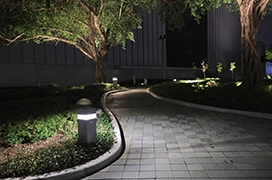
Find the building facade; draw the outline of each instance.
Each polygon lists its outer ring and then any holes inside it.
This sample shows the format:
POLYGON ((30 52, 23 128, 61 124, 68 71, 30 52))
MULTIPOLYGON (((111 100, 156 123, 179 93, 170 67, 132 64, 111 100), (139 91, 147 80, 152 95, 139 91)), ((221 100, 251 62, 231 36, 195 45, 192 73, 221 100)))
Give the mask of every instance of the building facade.
MULTIPOLYGON (((19 86, 31 86, 54 85, 58 86, 77 85, 87 85, 94 84, 95 78, 95 74, 91 59, 86 58, 82 53, 72 46, 62 43, 55 44, 53 43, 40 44, 28 43, 19 43, 8 46, 0 46, 0 87, 19 86)), ((134 31, 135 37, 135 42, 128 41, 125 50, 120 46, 113 47, 109 52, 107 56, 107 74, 108 82, 111 82, 112 77, 116 77, 121 81, 132 81, 134 76, 137 79, 161 79, 184 78, 190 78, 201 77, 201 69, 194 70, 190 65, 190 62, 199 61, 201 59, 194 59, 189 56, 179 59, 178 56, 170 56, 174 53, 180 54, 185 48, 186 52, 191 53, 190 48, 194 48, 194 44, 189 42, 183 43, 183 47, 175 44, 175 50, 168 48, 169 44, 168 33, 165 24, 161 23, 155 10, 143 17, 142 28, 134 31), (176 66, 170 63, 177 61, 183 61, 187 63, 186 67, 181 65, 176 66), (191 47, 187 48, 185 43, 191 44, 191 47)), ((208 72, 209 76, 216 76, 216 63, 221 61, 224 65, 224 75, 229 76, 228 66, 230 62, 236 62, 237 70, 235 73, 236 78, 241 77, 241 59, 240 26, 238 13, 230 12, 224 7, 222 7, 209 12, 206 18, 206 28, 205 33, 201 35, 206 42, 206 48, 203 44, 200 48, 205 48, 207 56, 206 59, 209 65, 208 72)), ((261 29, 266 29, 266 25, 261 29)))

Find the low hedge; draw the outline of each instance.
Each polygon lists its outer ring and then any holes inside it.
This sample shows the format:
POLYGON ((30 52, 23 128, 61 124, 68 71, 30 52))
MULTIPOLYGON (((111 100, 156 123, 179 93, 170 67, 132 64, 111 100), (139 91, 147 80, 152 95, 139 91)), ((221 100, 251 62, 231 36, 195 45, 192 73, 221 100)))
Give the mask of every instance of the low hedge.
POLYGON ((237 86, 238 82, 231 81, 211 78, 212 79, 202 79, 191 81, 186 81, 182 80, 174 82, 166 82, 152 86, 151 85, 151 90, 160 95, 168 98, 191 102, 194 103, 212 106, 232 109, 261 112, 272 113, 272 103, 271 105, 272 97, 272 81, 266 81, 263 85, 258 88, 248 88, 241 86, 237 86))

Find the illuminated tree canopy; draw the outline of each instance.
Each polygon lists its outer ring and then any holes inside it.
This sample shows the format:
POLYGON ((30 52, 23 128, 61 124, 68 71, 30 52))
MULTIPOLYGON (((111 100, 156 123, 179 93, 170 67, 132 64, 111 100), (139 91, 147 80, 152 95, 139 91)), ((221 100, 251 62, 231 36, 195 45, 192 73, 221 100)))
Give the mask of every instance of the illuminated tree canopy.
POLYGON ((155 8, 158 10, 162 20, 167 22, 169 26, 181 28, 183 25, 183 14, 188 12, 193 15, 198 19, 210 6, 204 0, 200 2, 205 4, 205 6, 199 6, 199 0, 183 1, 185 0, 0 0, 0 37, 5 43, 9 44, 18 41, 32 41, 39 43, 50 41, 59 42, 63 42, 74 46, 89 58, 93 60, 96 71, 96 83, 106 82, 105 63, 106 54, 111 47, 120 44, 125 47, 126 40, 134 40, 133 30, 141 27, 142 18, 143 12, 147 12, 155 8))
POLYGON ((154 5, 152 0, 121 0, 119 1, 113 0, 41 0, 0 0, 0 38, 6 42, 11 43, 15 41, 33 41, 37 43, 48 42, 46 41, 62 42, 73 45, 88 57, 94 61, 96 72, 96 83, 106 82, 105 63, 106 54, 111 47, 121 43, 124 47, 127 39, 132 40, 134 37, 132 31, 140 26, 142 20, 142 16, 141 12, 146 11, 150 11, 154 5))
POLYGON ((242 30, 241 35, 243 70, 243 85, 250 87, 255 87, 262 83, 262 78, 260 68, 260 59, 257 47, 257 41, 256 37, 260 23, 263 17, 270 8, 272 3, 271 0, 54 0, 0 0, 0 39, 9 44, 18 41, 33 41, 39 43, 48 41, 63 42, 73 45, 77 48, 89 58, 93 60, 96 71, 96 82, 106 82, 105 63, 106 54, 112 46, 120 44, 124 46, 127 39, 134 41, 133 30, 140 27, 142 19, 142 13, 150 10, 156 8, 159 12, 161 19, 168 23, 168 27, 177 28, 182 28, 184 24, 185 15, 193 16, 197 20, 210 9, 217 8, 224 3, 230 7, 235 8, 239 11, 242 30))

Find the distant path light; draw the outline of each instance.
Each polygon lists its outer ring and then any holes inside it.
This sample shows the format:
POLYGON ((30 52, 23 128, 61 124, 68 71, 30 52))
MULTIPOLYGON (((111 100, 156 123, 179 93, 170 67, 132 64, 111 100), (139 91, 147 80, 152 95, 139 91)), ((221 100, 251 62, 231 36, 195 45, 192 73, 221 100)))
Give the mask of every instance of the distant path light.
POLYGON ((118 78, 114 77, 112 79, 114 89, 117 89, 118 85, 118 78))

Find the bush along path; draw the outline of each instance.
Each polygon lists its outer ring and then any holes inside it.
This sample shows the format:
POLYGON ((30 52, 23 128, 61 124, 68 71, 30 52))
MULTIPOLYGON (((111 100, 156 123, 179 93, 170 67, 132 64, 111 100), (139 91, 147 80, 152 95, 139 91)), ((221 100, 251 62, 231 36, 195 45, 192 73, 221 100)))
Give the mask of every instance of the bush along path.
MULTIPOLYGON (((58 171, 85 163, 97 158, 109 150, 114 143, 114 138, 115 134, 112 126, 110 117, 107 113, 103 113, 98 117, 97 126, 97 142, 86 146, 79 145, 77 142, 77 126, 76 111, 77 107, 75 104, 76 100, 86 97, 98 102, 104 92, 112 89, 106 85, 105 86, 79 87, 66 88, 42 89, 42 91, 47 91, 39 98, 37 96, 31 99, 9 100, 8 99, 0 101, 1 107, 7 107, 0 111, 7 116, 0 116, 5 118, 0 118, 0 178, 15 177, 23 177, 42 174, 54 171, 58 171), (1 106, 5 104, 7 106, 1 106)), ((27 89, 27 94, 31 94, 31 89, 27 89)), ((38 92, 35 87, 32 92, 38 92)))

